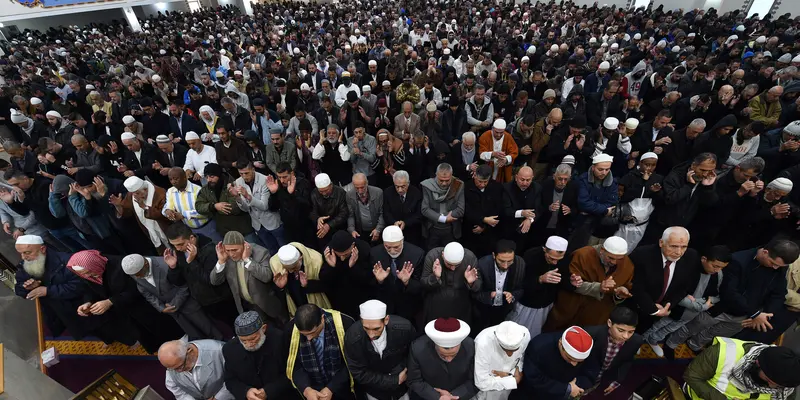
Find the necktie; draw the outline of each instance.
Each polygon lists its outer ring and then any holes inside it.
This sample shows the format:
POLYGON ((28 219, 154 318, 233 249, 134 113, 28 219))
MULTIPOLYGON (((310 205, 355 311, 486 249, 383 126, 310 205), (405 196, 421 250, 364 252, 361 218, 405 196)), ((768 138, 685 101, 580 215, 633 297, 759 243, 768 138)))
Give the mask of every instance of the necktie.
POLYGON ((397 271, 396 260, 394 259, 392 259, 391 264, 391 275, 394 276, 395 276, 397 271))
POLYGON ((405 201, 405 196, 401 196, 401 202, 404 203, 405 201))
POLYGON ((656 303, 660 304, 662 301, 668 288, 668 286, 671 268, 672 262, 673 261, 667 260, 664 267, 664 270, 663 285, 661 293, 656 303))
POLYGON ((169 161, 170 166, 174 167, 175 166, 174 163, 173 153, 169 153, 168 155, 169 161))
POLYGON ((319 336, 313 340, 313 343, 315 351, 315 355, 317 359, 319 366, 320 371, 323 375, 325 374, 324 367, 323 358, 324 349, 322 340, 319 336))

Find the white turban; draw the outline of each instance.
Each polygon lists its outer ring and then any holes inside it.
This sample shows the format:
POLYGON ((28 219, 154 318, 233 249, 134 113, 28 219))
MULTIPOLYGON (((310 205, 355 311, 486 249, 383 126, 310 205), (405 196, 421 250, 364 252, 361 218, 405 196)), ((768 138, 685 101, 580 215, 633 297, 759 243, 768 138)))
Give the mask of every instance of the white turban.
POLYGON ((399 226, 391 225, 383 229, 382 235, 382 241, 390 243, 399 242, 404 240, 404 236, 402 231, 399 226))
POLYGON ((363 320, 382 320, 386 317, 387 305, 379 300, 369 300, 359 305, 360 313, 360 318, 363 320))
POLYGON ((511 321, 504 321, 495 327, 495 336, 501 348, 511 351, 518 350, 521 346, 526 337, 530 337, 529 330, 525 327, 511 321))
POLYGON ((23 235, 18 237, 15 243, 17 245, 43 245, 44 243, 43 239, 39 236, 35 235, 23 235))
POLYGON ((146 182, 140 178, 136 176, 131 176, 124 181, 124 185, 128 192, 135 192, 145 187, 146 182))
POLYGON ((300 259, 301 255, 298 249, 294 245, 288 244, 281 247, 277 253, 279 261, 283 265, 292 265, 300 259))
POLYGON ((626 255, 628 250, 628 245, 626 241, 622 238, 617 236, 611 236, 605 240, 603 244, 603 248, 610 253, 616 255, 626 255))
POLYGON ((331 180, 328 174, 322 173, 318 174, 315 178, 315 186, 319 189, 327 188, 327 187, 331 185, 331 180))

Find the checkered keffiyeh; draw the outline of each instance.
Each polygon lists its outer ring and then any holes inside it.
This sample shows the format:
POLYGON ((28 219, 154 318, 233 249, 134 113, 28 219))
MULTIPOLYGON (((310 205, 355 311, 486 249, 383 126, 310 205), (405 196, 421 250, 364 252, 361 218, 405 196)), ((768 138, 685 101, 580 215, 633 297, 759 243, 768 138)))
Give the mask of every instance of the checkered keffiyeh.
POLYGON ((67 268, 81 277, 91 282, 101 285, 103 282, 102 277, 105 270, 108 259, 102 255, 98 250, 83 250, 72 255, 67 263, 67 268), (79 267, 77 272, 75 267, 79 267), (91 274, 86 274, 87 271, 91 274))

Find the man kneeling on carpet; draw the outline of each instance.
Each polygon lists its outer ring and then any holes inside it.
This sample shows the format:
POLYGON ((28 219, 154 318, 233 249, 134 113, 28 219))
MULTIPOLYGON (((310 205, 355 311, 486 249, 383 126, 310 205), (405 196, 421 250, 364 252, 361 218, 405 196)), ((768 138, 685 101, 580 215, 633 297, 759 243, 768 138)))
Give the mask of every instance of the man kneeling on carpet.
POLYGON ((698 355, 684 372, 684 390, 690 399, 699 400, 715 400, 738 399, 785 400, 790 398, 796 386, 800 385, 800 356, 791 349, 717 336, 713 341, 713 345, 698 355))

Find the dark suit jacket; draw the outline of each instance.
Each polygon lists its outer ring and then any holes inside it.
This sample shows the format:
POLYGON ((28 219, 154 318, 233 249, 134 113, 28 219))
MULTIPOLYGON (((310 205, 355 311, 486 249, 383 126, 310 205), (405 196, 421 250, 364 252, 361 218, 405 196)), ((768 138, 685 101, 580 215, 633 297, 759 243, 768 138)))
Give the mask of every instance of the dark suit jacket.
POLYGON ((143 179, 146 177, 154 177, 152 166, 153 163, 158 160, 158 156, 159 150, 154 146, 144 142, 141 142, 141 163, 134 153, 126 149, 124 150, 123 163, 128 169, 133 171, 135 175, 143 179))
POLYGON ((286 368, 288 353, 288 338, 285 332, 270 325, 267 327, 265 344, 258 350, 254 352, 249 351, 244 348, 238 338, 234 338, 226 343, 221 350, 226 361, 224 377, 227 389, 238 399, 244 399, 248 390, 253 387, 264 389, 268 398, 297 399, 302 398, 293 387, 286 374, 286 368))
MULTIPOLYGON (((401 109, 400 105, 397 100, 396 93, 395 91, 390 91, 389 95, 387 100, 389 109, 393 110, 399 113, 401 109)), ((386 99, 388 95, 384 92, 376 94, 377 98, 376 104, 381 98, 386 99)))
MULTIPOLYGON (((638 151, 640 156, 645 152, 652 151, 655 146, 652 137, 653 123, 651 121, 639 125, 634 135, 631 139, 632 151, 638 151)), ((667 126, 662 129, 659 132, 656 139, 659 139, 671 135, 673 131, 672 127, 667 126)))
MULTIPOLYGON (((329 124, 328 121, 328 112, 324 110, 325 109, 321 106, 310 114, 317 120, 320 131, 324 132, 329 124)), ((341 126, 340 116, 340 109, 334 105, 332 105, 330 113, 331 115, 331 123, 341 126)), ((321 138, 324 134, 320 134, 321 138)))
MULTIPOLYGON (((292 91, 287 90, 285 100, 285 111, 290 117, 294 115, 294 109, 297 103, 298 99, 297 95, 292 91)), ((281 104, 281 94, 276 90, 270 93, 271 104, 269 108, 277 111, 277 104, 281 104)))
POLYGON ((192 131, 197 132, 198 128, 197 120, 186 112, 183 112, 181 116, 181 125, 179 129, 176 117, 172 116, 169 117, 170 133, 172 133, 174 137, 184 138, 186 132, 192 131))
POLYGON ((421 206, 422 196, 421 192, 416 186, 410 185, 407 192, 405 202, 401 201, 400 197, 393 186, 384 189, 383 203, 383 215, 386 226, 392 225, 399 220, 405 222, 404 236, 412 240, 421 238, 421 229, 422 223, 421 206))
MULTIPOLYGON (((321 71, 317 70, 314 74, 309 73, 304 77, 303 82, 308 84, 313 92, 315 86, 313 81, 316 81, 316 88, 321 91, 322 87, 322 80, 326 78, 325 74, 321 71)), ((314 92, 315 96, 317 92, 314 92)))
MULTIPOLYGON (((664 265, 662 261, 661 248, 657 245, 638 246, 629 256, 635 267, 632 291, 633 299, 642 314, 649 315, 657 311, 655 303, 661 293, 664 282, 664 265)), ((695 249, 688 249, 677 262, 672 264, 673 275, 664 297, 660 304, 671 303, 672 307, 676 307, 679 301, 694 290, 698 278, 699 270, 697 266, 699 257, 695 249)))
MULTIPOLYGON (((565 237, 570 232, 574 218, 577 213, 578 203, 578 193, 577 184, 571 180, 564 189, 561 204, 565 205, 570 208, 570 214, 564 215, 560 210, 556 225, 556 233, 561 236, 565 237)), ((538 211, 540 215, 537 215, 535 222, 535 229, 545 229, 551 217, 552 213, 548 207, 553 203, 553 198, 555 183, 552 177, 548 177, 542 184, 540 195, 541 196, 540 207, 538 211)))
MULTIPOLYGON (((621 382, 625 377, 637 352, 644 341, 644 339, 639 333, 635 333, 620 349, 618 353, 614 358, 606 371, 603 372, 603 380, 609 382, 614 381, 621 382)), ((605 325, 585 327, 585 330, 592 336, 594 344, 591 352, 589 358, 585 361, 590 371, 595 374, 594 376, 601 371, 608 346, 609 327, 605 325)), ((599 390, 605 389, 605 386, 597 388, 599 390)))
MULTIPOLYGON (((603 92, 598 93, 591 93, 586 95, 586 119, 587 117, 588 128, 595 129, 601 125, 604 121, 602 118, 602 110, 603 92)), ((620 96, 615 95, 609 102, 606 112, 606 117, 614 117, 619 118, 619 114, 622 107, 620 96)))
MULTIPOLYGON (((478 292, 473 292, 473 298, 486 307, 492 307, 493 299, 490 293, 496 291, 496 280, 495 261, 492 255, 487 255, 478 260, 477 268, 481 278, 481 286, 478 292)), ((503 291, 511 292, 516 301, 522 297, 523 293, 525 270, 525 262, 521 256, 515 255, 513 264, 509 267, 503 287, 503 291)), ((508 313, 511 309, 512 304, 507 302, 503 296, 502 304, 499 308, 504 313, 508 313)), ((502 312, 494 310, 491 312, 502 312)), ((495 294, 502 296, 502 293, 495 294)))
POLYGON ((173 159, 174 163, 170 164, 168 154, 163 151, 159 149, 157 158, 162 167, 166 168, 173 167, 178 167, 182 168, 185 164, 187 154, 189 149, 181 144, 174 144, 173 149, 173 159))
POLYGON ((146 115, 142 118, 143 128, 143 135, 145 139, 155 139, 159 134, 163 134, 171 131, 171 124, 170 117, 160 111, 156 111, 152 117, 146 115))
MULTIPOLYGON (((466 182, 472 179, 471 173, 466 170, 467 165, 463 161, 461 148, 462 144, 460 143, 455 146, 453 146, 449 154, 449 162, 453 168, 453 175, 463 181, 466 182)), ((474 155, 472 162, 478 163, 478 165, 483 163, 480 159, 480 151, 479 151, 476 138, 474 155)))

